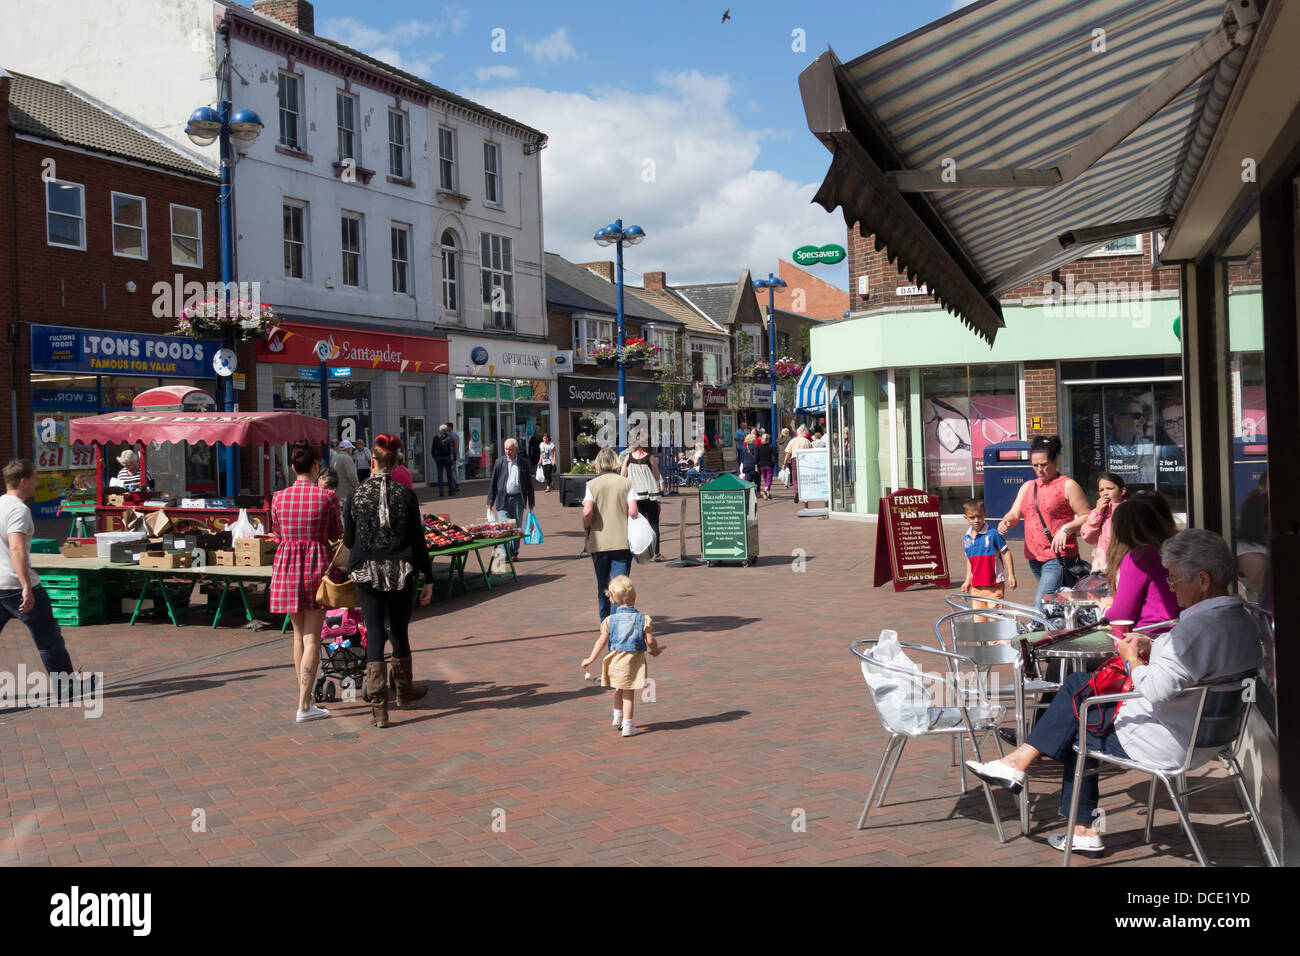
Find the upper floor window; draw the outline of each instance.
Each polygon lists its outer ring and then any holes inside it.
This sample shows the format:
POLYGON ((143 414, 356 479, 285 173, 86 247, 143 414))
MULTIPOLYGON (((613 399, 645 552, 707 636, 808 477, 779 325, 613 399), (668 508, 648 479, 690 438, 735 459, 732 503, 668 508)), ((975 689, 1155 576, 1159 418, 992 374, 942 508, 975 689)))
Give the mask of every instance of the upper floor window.
POLYGON ((699 364, 694 373, 706 384, 716 384, 722 381, 724 348, 720 343, 694 341, 691 345, 693 358, 698 356, 699 364))
POLYGON ((342 284, 345 286, 358 287, 362 286, 362 219, 360 215, 345 212, 341 217, 342 284))
POLYGON ((485 197, 487 202, 497 204, 502 203, 500 176, 500 148, 498 144, 492 143, 484 143, 485 197))
POLYGON ((359 161, 359 152, 357 140, 357 118, 358 112, 356 96, 337 90, 336 99, 338 150, 338 157, 340 161, 348 159, 359 161))
POLYGON ((115 192, 111 192, 111 197, 114 255, 142 259, 147 259, 147 248, 145 198, 115 192))
POLYGON ((444 232, 441 239, 442 279, 442 300, 444 309, 451 314, 457 314, 459 310, 458 287, 458 268, 459 250, 455 235, 449 230, 444 232))
POLYGON ((484 328, 513 329, 513 284, 512 239, 482 232, 480 252, 481 287, 484 323, 484 328))
POLYGON ((595 360, 591 351, 600 344, 613 345, 615 338, 615 322, 611 320, 580 318, 574 320, 573 347, 578 354, 578 360, 591 365, 595 360))
POLYGON ((84 185, 56 180, 49 180, 46 185, 47 221, 47 244, 85 250, 85 233, 84 185))
POLYGON ((409 274, 410 266, 410 227, 405 225, 393 224, 390 229, 393 289, 393 293, 404 294, 410 294, 410 278, 409 274))
POLYGON ((454 131, 440 126, 438 131, 439 153, 439 187, 445 191, 457 192, 457 184, 455 152, 455 136, 454 131))
POLYGON ((283 206, 283 237, 284 277, 305 279, 306 245, 306 205, 286 202, 283 206))
POLYGON ((1135 235, 1111 241, 1100 248, 1088 254, 1088 256, 1135 255, 1142 252, 1142 236, 1135 235))
POLYGON ((203 263, 201 231, 201 213, 199 209, 172 204, 170 208, 171 226, 172 264, 201 267, 203 263))
POLYGON ((388 115, 389 137, 390 175, 399 179, 409 179, 409 150, 408 117, 406 112, 389 108, 388 115))
POLYGON ((281 72, 279 76, 278 95, 279 129, 279 141, 281 145, 296 150, 302 150, 303 146, 301 134, 302 102, 302 79, 294 74, 281 72))
POLYGON ((671 368, 675 367, 677 360, 677 335, 671 330, 661 330, 656 328, 647 337, 652 345, 658 346, 661 350, 657 355, 654 364, 671 368))

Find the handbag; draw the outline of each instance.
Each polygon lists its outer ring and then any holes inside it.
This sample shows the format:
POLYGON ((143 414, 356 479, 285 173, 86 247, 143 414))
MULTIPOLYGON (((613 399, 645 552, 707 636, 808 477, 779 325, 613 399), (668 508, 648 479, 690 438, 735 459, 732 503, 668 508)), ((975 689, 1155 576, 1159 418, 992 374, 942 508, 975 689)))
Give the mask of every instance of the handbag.
POLYGON ((315 601, 320 606, 333 609, 344 609, 356 607, 359 602, 355 581, 350 580, 340 583, 332 581, 329 576, 343 547, 341 541, 316 590, 315 601))
MULTIPOLYGON (((1123 659, 1117 655, 1105 660, 1092 674, 1087 684, 1073 694, 1073 703, 1076 719, 1079 715, 1080 702, 1090 697, 1121 693, 1126 693, 1132 690, 1132 679, 1123 659)), ((1087 732, 1095 734, 1101 734, 1107 731, 1114 721, 1122 701, 1116 701, 1111 709, 1104 705, 1098 709, 1096 718, 1087 725, 1087 732)))
MULTIPOLYGON (((1076 554, 1074 557, 1057 556, 1062 568, 1062 582, 1069 588, 1091 573, 1091 565, 1076 554)), ((1038 502, 1036 481, 1033 488, 1034 507, 1050 546, 1053 535, 1043 517, 1038 502)))

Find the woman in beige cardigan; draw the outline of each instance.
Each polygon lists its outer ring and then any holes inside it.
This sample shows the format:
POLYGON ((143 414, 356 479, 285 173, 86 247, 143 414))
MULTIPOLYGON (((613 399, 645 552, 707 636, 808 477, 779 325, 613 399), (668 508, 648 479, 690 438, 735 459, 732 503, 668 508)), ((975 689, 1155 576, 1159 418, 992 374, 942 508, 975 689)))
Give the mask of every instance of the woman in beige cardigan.
POLYGON ((583 504, 584 551, 591 555, 597 579, 599 620, 603 621, 610 613, 610 603, 606 591, 611 578, 630 573, 632 555, 628 545, 628 519, 637 516, 637 495, 631 480, 619 474, 620 464, 617 453, 611 448, 603 448, 595 459, 596 477, 587 483, 583 504))

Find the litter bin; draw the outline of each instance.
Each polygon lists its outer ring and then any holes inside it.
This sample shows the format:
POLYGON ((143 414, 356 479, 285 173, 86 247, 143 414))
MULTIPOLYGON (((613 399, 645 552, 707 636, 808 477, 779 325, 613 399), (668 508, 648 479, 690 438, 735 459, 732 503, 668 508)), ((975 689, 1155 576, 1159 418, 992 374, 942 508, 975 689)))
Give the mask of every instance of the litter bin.
POLYGON ((757 514, 757 486, 741 479, 727 472, 701 487, 699 495, 701 522, 701 556, 710 568, 720 562, 731 562, 752 565, 756 563, 759 546, 757 514))
MULTIPOLYGON (((1031 442, 1021 441, 1008 441, 987 445, 984 450, 984 499, 989 523, 995 526, 1014 504, 1020 488, 1025 482, 1034 478, 1035 474, 1029 462, 1031 442)), ((1005 536, 1010 539, 1024 539, 1024 515, 1022 521, 1005 536)))

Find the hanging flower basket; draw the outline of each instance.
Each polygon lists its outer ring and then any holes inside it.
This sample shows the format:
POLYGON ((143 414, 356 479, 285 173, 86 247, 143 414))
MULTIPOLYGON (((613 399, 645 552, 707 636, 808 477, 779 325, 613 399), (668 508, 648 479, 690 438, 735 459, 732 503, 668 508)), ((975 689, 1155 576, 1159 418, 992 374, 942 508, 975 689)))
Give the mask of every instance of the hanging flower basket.
POLYGON ((793 358, 788 356, 783 356, 776 361, 776 374, 779 379, 787 379, 796 378, 803 373, 804 367, 800 362, 793 358))
POLYGON ((613 344, 601 342, 594 346, 590 351, 589 357, 599 366, 606 367, 611 366, 617 363, 618 355, 618 349, 613 344))
POLYGON ((258 303, 243 299, 224 301, 215 297, 187 307, 182 311, 175 330, 176 334, 197 338, 225 338, 228 334, 237 341, 264 340, 276 326, 279 320, 268 303, 258 303))
POLYGON ((754 380, 770 378, 771 372, 768 362, 760 360, 744 367, 742 370, 742 377, 746 379, 754 380))

